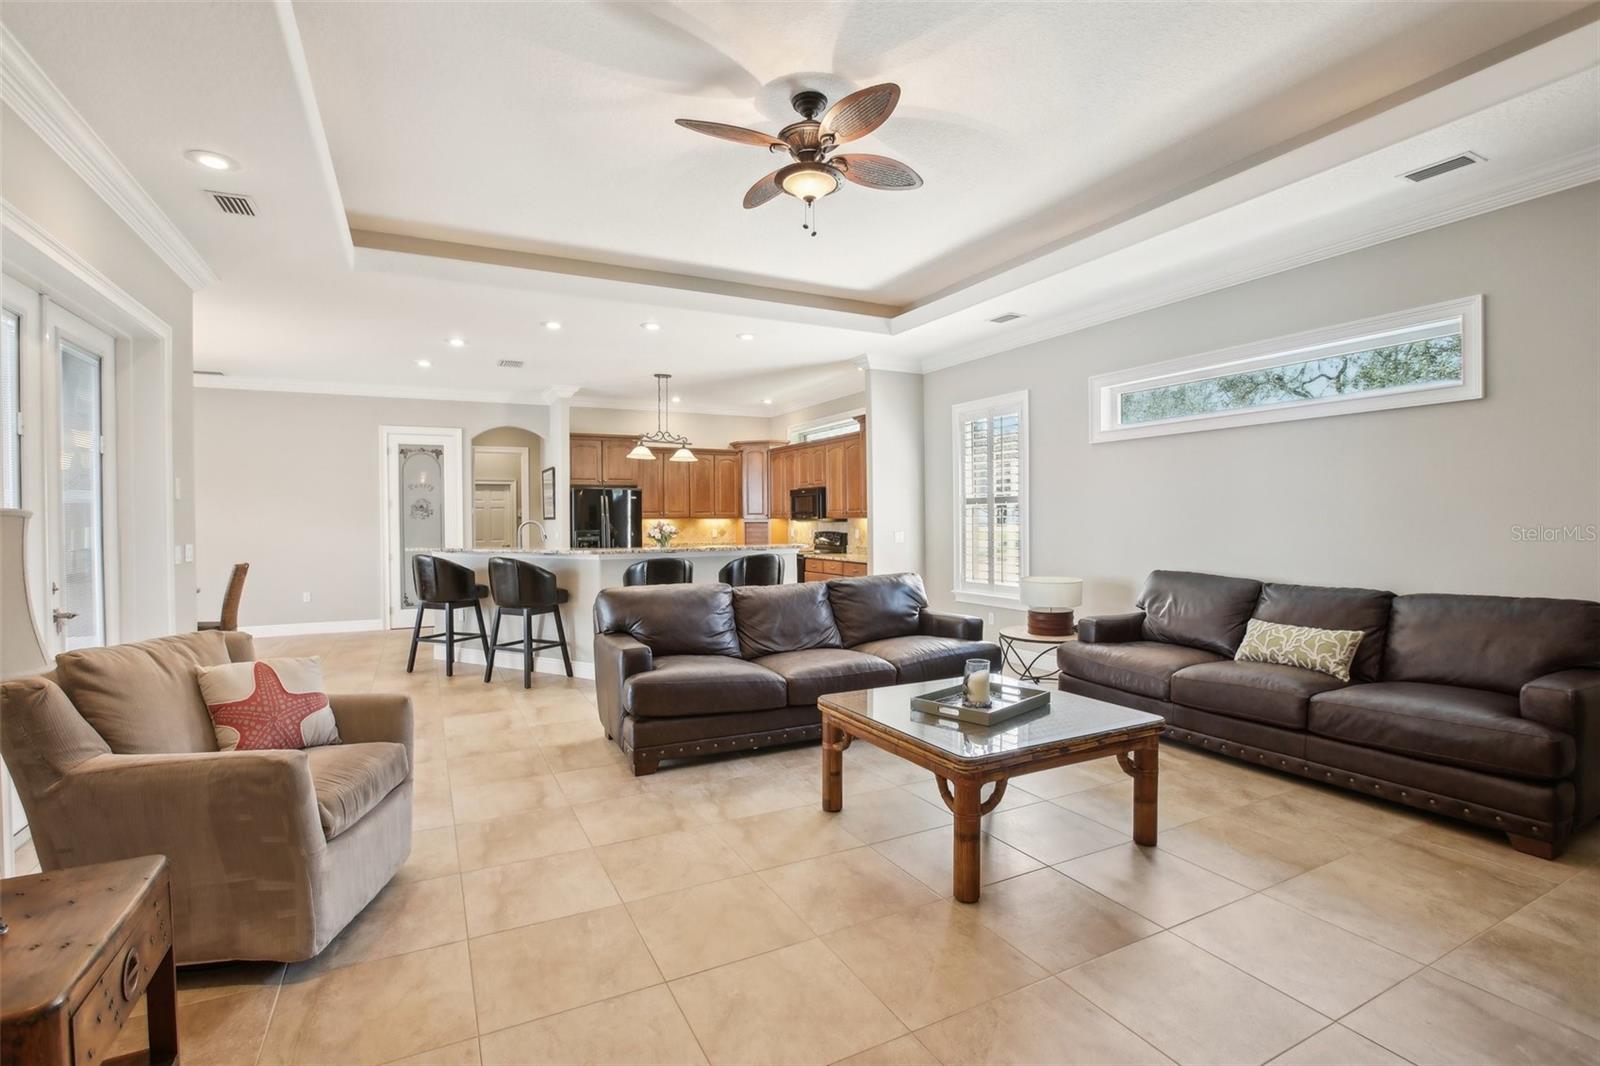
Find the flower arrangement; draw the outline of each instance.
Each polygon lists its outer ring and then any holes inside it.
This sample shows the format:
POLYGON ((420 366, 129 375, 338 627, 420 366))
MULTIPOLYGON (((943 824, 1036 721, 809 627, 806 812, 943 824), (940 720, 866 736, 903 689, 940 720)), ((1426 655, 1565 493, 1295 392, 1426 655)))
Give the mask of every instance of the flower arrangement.
POLYGON ((679 531, 675 525, 669 522, 657 520, 647 528, 646 535, 655 543, 658 548, 665 548, 669 546, 673 538, 678 535, 679 531))

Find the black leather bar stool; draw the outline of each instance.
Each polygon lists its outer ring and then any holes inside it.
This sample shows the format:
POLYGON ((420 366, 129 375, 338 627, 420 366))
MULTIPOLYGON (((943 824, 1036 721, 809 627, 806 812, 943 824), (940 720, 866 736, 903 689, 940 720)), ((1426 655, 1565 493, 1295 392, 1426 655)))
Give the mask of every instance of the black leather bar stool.
POLYGON ((777 585, 782 583, 784 578, 784 561, 778 554, 763 553, 736 557, 721 568, 718 579, 721 583, 737 586, 760 585, 777 585))
POLYGON ((693 567, 689 560, 679 557, 664 557, 638 561, 624 571, 623 586, 654 585, 691 583, 693 579, 693 567))
POLYGON ((572 678, 573 672, 559 606, 569 600, 567 590, 559 588, 554 574, 527 561, 505 557, 490 558, 488 566, 491 591, 496 604, 487 654, 487 663, 484 679, 486 683, 492 681, 495 649, 521 646, 523 653, 523 688, 530 688, 533 669, 533 652, 559 646, 567 676, 572 678), (498 640, 501 618, 507 611, 522 615, 523 632, 520 638, 502 643, 498 640), (532 618, 546 614, 554 614, 558 640, 533 640, 532 618))
POLYGON ((453 676, 454 644, 476 640, 482 643, 487 659, 489 648, 479 600, 489 592, 485 586, 477 583, 472 569, 448 560, 420 553, 413 559, 415 584, 419 599, 406 670, 412 673, 419 643, 444 643, 446 650, 446 676, 453 676), (422 636, 423 612, 429 609, 445 610, 445 632, 422 636), (471 606, 477 618, 477 633, 455 634, 454 612, 471 606))

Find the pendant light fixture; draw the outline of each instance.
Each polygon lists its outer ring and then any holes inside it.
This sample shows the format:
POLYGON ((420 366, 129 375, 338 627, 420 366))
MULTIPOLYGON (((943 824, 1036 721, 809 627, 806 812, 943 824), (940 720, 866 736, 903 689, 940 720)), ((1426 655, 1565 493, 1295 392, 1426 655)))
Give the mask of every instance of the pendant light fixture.
POLYGON ((656 373, 658 424, 657 430, 643 434, 638 439, 635 446, 625 457, 630 460, 651 461, 656 457, 651 445, 662 448, 675 447, 669 458, 673 462, 696 462, 697 458, 690 449, 688 437, 671 433, 669 429, 668 400, 670 374, 656 373))

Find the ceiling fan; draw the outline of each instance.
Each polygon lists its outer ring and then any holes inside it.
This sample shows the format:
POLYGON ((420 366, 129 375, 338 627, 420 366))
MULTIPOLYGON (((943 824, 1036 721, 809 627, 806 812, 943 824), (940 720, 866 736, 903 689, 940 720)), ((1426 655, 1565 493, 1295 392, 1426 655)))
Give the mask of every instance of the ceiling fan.
POLYGON ((814 202, 840 189, 844 180, 870 189, 905 190, 921 187, 922 178, 906 164, 884 156, 869 154, 833 155, 839 146, 874 132, 889 118, 900 98, 900 86, 888 82, 851 93, 829 108, 827 96, 813 89, 794 93, 790 102, 802 119, 785 127, 774 135, 734 125, 680 118, 676 124, 713 137, 787 153, 793 161, 757 181, 745 194, 742 205, 747 209, 757 207, 784 193, 801 200, 807 206, 803 227, 816 237, 814 202))

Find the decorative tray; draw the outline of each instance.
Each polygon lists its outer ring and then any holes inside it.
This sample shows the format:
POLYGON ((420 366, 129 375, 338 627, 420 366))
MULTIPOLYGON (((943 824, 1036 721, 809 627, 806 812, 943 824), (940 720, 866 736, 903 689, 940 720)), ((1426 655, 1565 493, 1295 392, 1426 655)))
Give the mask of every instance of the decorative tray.
POLYGON ((990 688, 991 706, 984 708, 966 706, 963 701, 964 686, 960 683, 911 698, 911 705, 913 709, 978 725, 994 725, 1026 712, 1050 705, 1050 691, 1021 684, 1013 679, 996 674, 991 674, 990 688))

